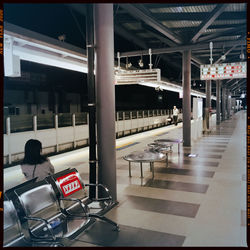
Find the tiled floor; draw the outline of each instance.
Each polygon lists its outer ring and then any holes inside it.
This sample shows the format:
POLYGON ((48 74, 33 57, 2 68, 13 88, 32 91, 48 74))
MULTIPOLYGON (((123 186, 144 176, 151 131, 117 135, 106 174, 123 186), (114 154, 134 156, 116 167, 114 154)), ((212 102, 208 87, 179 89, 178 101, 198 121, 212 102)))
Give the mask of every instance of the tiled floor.
MULTIPOLYGON (((246 135, 246 112, 242 111, 237 113, 229 120, 222 122, 220 126, 216 126, 213 119, 212 133, 202 137, 196 141, 192 141, 192 147, 181 147, 181 154, 177 154, 177 144, 173 148, 173 152, 169 156, 168 169, 165 162, 155 162, 155 177, 153 181, 149 164, 143 164, 144 178, 140 178, 140 169, 139 164, 132 164, 132 178, 128 176, 128 163, 122 157, 132 152, 145 149, 147 144, 157 139, 170 138, 182 138, 182 125, 165 127, 117 140, 117 190, 119 205, 111 210, 106 216, 120 224, 121 229, 119 233, 112 230, 110 226, 102 222, 97 221, 85 232, 81 234, 71 246, 246 246, 246 135), (195 158, 190 158, 187 154, 196 154, 195 158)), ((74 157, 61 159, 55 157, 50 158, 57 171, 69 166, 76 167, 81 174, 82 178, 88 182, 88 152, 84 150, 79 154, 75 153, 74 157)))
MULTIPOLYGON (((147 144, 158 138, 174 137, 182 138, 182 127, 172 128, 167 135, 162 133, 157 136, 149 137, 143 140, 136 140, 137 144, 117 152, 117 177, 119 206, 110 211, 106 216, 116 221, 121 225, 121 232, 115 236, 113 232, 108 233, 108 226, 104 234, 99 232, 104 225, 98 222, 86 233, 79 238, 93 244, 105 246, 246 246, 246 224, 244 223, 246 206, 246 182, 242 179, 242 175, 246 174, 245 149, 246 114, 242 111, 234 115, 231 119, 224 122, 219 126, 214 126, 211 133, 192 143, 192 147, 181 148, 181 155, 177 155, 177 146, 174 146, 174 151, 169 157, 169 164, 167 169, 164 162, 155 163, 155 179, 151 180, 150 166, 144 165, 144 178, 140 179, 140 170, 139 165, 132 165, 132 177, 128 178, 128 163, 121 158, 130 152, 146 148, 147 144), (188 158, 187 153, 197 154, 196 158, 188 158)), ((136 142, 131 139, 131 143, 136 142)))

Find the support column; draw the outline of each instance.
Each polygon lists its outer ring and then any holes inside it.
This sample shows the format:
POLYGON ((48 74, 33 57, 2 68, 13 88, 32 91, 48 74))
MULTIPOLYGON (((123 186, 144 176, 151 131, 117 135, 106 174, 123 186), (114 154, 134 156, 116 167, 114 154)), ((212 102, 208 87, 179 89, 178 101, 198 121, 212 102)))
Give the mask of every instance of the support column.
POLYGON ((225 99, 225 91, 226 91, 225 87, 222 87, 222 120, 223 122, 226 118, 226 114, 225 111, 226 113, 226 109, 225 104, 226 106, 225 99))
POLYGON ((116 162, 115 119, 115 95, 114 72, 114 36, 113 13, 113 4, 108 4, 95 4, 94 7, 95 40, 96 52, 96 83, 97 117, 97 130, 98 138, 97 136, 98 160, 99 165, 98 168, 98 183, 106 185, 109 189, 115 202, 117 199, 116 174, 116 162))
POLYGON ((227 109, 227 119, 230 119, 230 101, 229 94, 230 96, 229 89, 226 90, 226 95, 227 109))
POLYGON ((207 80, 206 83, 206 101, 205 116, 206 122, 205 120, 206 124, 206 129, 209 130, 209 112, 211 105, 211 80, 207 80))
MULTIPOLYGON (((93 4, 87 4, 86 7, 86 43, 87 47, 88 69, 87 79, 88 87, 88 110, 89 114, 88 118, 89 136, 89 183, 96 184, 96 105, 95 90, 94 67, 94 31, 93 8, 93 4)), ((94 186, 89 188, 89 198, 96 198, 96 189, 94 186)))
POLYGON ((183 116, 183 146, 191 146, 191 50, 183 51, 182 73, 183 71, 182 75, 183 81, 182 79, 183 91, 183 98, 182 102, 183 116))
POLYGON ((221 84, 220 80, 217 80, 216 83, 216 124, 219 125, 221 120, 220 116, 221 110, 220 104, 221 100, 221 84))

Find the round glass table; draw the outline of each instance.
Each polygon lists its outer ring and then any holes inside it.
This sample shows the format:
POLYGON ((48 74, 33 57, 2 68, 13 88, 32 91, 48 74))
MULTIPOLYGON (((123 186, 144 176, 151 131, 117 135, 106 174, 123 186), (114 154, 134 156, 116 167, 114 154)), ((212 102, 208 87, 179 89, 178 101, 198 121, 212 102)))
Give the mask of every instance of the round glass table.
POLYGON ((183 143, 183 139, 172 139, 168 138, 170 139, 160 139, 153 141, 156 143, 162 143, 160 144, 166 143, 166 144, 170 143, 174 144, 172 143, 177 143, 178 145, 178 154, 180 154, 180 143, 183 143))
POLYGON ((148 144, 149 149, 146 150, 153 151, 165 154, 166 156, 166 165, 168 168, 168 154, 172 152, 172 148, 173 144, 169 143, 152 143, 148 144))
POLYGON ((123 157, 123 159, 129 162, 129 177, 131 177, 131 162, 138 162, 140 163, 141 173, 141 178, 143 178, 143 172, 142 163, 150 163, 150 169, 152 172, 152 178, 154 178, 154 162, 158 161, 162 161, 166 159, 166 155, 162 153, 158 152, 146 151, 136 151, 132 153, 123 157))

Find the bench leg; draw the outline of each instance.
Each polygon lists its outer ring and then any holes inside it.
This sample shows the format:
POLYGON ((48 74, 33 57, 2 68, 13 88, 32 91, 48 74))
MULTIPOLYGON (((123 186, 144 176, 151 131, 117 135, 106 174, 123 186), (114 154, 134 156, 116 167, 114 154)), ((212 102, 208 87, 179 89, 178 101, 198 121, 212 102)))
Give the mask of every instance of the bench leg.
POLYGON ((166 167, 168 167, 168 153, 166 153, 166 167))
POLYGON ((178 154, 180 154, 180 143, 178 143, 178 154))
POLYGON ((114 228, 118 231, 120 231, 119 225, 113 221, 104 216, 100 216, 96 214, 89 214, 89 217, 92 217, 97 218, 110 224, 116 227, 114 228))
POLYGON ((143 178, 143 171, 142 166, 142 162, 140 162, 141 175, 141 178, 143 178))
POLYGON ((132 177, 131 172, 131 162, 129 162, 129 177, 132 177))

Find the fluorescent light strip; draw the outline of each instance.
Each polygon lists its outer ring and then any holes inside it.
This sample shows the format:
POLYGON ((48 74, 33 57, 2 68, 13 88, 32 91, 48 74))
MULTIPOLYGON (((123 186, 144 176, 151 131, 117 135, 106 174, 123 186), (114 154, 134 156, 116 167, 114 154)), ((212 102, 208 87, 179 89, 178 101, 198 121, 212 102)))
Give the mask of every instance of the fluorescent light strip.
POLYGON ((36 48, 42 49, 46 51, 49 51, 54 52, 60 54, 64 56, 66 56, 74 58, 85 61, 87 61, 87 57, 83 55, 84 56, 81 56, 58 49, 44 45, 33 42, 26 40, 14 37, 14 41, 21 45, 15 45, 18 46, 23 47, 24 45, 28 45, 33 47, 36 48))
POLYGON ((76 60, 64 58, 60 56, 50 55, 52 54, 45 53, 31 49, 29 49, 22 47, 18 47, 14 46, 13 50, 13 54, 19 56, 21 60, 29 61, 42 64, 66 69, 80 72, 85 73, 89 72, 88 71, 86 62, 79 62, 79 60, 76 61, 76 60))
MULTIPOLYGON (((156 88, 158 87, 164 90, 166 90, 181 93, 183 91, 181 86, 179 86, 166 82, 162 81, 160 82, 140 82, 139 85, 141 85, 156 88)), ((204 94, 194 90, 191 90, 191 95, 195 96, 200 97, 206 98, 206 94, 204 92, 204 94)), ((215 96, 211 96, 211 99, 216 100, 216 98, 215 96)))

